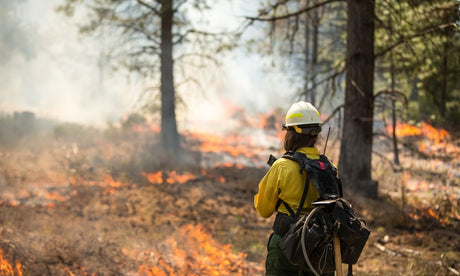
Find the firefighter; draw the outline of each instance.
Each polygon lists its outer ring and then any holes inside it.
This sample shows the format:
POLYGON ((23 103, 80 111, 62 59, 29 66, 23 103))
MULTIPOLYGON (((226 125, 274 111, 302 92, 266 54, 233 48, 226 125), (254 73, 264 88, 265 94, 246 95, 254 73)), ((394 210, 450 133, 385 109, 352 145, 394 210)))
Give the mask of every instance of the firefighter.
MULTIPOLYGON (((269 239, 267 247, 268 251, 265 264, 266 270, 266 275, 314 275, 313 273, 304 268, 291 264, 286 258, 280 248, 280 241, 289 228, 292 219, 289 215, 296 212, 299 206, 305 185, 306 177, 305 171, 299 174, 299 164, 292 160, 285 158, 280 158, 273 163, 269 170, 259 183, 259 190, 254 199, 254 205, 261 217, 268 218, 275 212, 277 213, 273 227, 274 230, 269 239)), ((303 153, 310 159, 319 159, 320 152, 315 147, 321 128, 322 123, 319 112, 311 103, 300 101, 291 106, 286 115, 283 130, 286 130, 284 141, 284 150, 293 152, 297 151, 303 153)), ((310 180, 307 196, 302 209, 301 214, 307 214, 313 209, 312 202, 320 197, 310 180)), ((323 275, 334 275, 334 272, 323 275)))

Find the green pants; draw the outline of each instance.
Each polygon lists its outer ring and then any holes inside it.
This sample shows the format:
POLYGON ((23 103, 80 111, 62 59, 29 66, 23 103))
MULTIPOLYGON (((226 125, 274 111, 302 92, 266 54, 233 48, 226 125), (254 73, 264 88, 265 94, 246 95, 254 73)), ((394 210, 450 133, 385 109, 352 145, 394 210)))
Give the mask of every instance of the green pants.
MULTIPOLYGON (((295 276, 299 275, 308 276, 315 276, 312 272, 306 269, 303 269, 299 272, 301 268, 290 263, 284 255, 280 247, 280 242, 283 237, 275 233, 273 233, 270 237, 267 248, 268 250, 265 266, 266 266, 266 276, 295 276)), ((325 276, 334 276, 334 272, 330 273, 322 274, 325 276)))

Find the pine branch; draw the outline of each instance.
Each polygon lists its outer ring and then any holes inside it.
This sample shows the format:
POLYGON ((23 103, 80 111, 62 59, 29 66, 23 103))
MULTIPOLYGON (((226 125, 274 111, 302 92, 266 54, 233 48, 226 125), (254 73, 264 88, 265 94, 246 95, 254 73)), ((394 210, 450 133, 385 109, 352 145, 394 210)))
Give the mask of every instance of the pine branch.
POLYGON ((415 34, 407 37, 403 37, 398 41, 392 45, 376 54, 373 56, 376 58, 384 55, 393 49, 402 44, 410 42, 413 39, 424 36, 430 33, 432 33, 436 31, 442 30, 449 27, 455 27, 455 23, 448 23, 441 25, 432 27, 427 29, 420 33, 415 34))

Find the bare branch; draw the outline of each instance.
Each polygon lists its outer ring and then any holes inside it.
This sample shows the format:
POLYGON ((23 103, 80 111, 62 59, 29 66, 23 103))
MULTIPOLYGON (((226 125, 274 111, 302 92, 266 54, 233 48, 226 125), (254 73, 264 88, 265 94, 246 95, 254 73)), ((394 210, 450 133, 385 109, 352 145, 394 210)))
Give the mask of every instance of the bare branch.
POLYGON ((223 37, 232 34, 225 32, 215 33, 197 30, 195 29, 188 29, 185 33, 176 35, 178 37, 177 40, 173 41, 173 44, 178 44, 182 42, 188 35, 192 34, 196 34, 200 35, 204 37, 223 37))
POLYGON ((342 109, 345 105, 346 104, 342 104, 338 106, 332 111, 332 112, 327 119, 323 121, 323 124, 327 123, 330 120, 334 117, 336 113, 340 111, 340 109, 342 109))
POLYGON ((285 19, 296 16, 325 5, 335 2, 346 2, 346 0, 327 0, 322 2, 306 7, 295 12, 286 14, 281 16, 274 16, 269 18, 253 17, 247 17, 245 18, 251 21, 273 21, 285 19))
POLYGON ((197 57, 211 61, 217 65, 219 65, 219 60, 214 57, 215 56, 199 53, 186 53, 188 54, 183 54, 175 58, 175 60, 180 61, 181 61, 184 59, 192 57, 197 57))
POLYGON ((155 14, 159 16, 161 15, 160 11, 155 8, 155 7, 150 5, 146 3, 142 0, 136 0, 139 4, 149 9, 155 13, 155 14))
POLYGON ((396 95, 400 96, 402 98, 405 105, 406 106, 408 106, 408 100, 406 96, 403 92, 396 90, 389 89, 385 89, 385 90, 378 91, 374 96, 374 100, 378 97, 385 94, 393 97, 396 95))
POLYGON ((292 55, 294 47, 294 43, 295 37, 299 29, 299 16, 295 16, 295 21, 294 28, 292 32, 292 33, 289 38, 290 43, 290 48, 289 55, 292 55))
POLYGON ((146 32, 146 29, 141 28, 137 26, 128 24, 126 23, 122 23, 114 22, 116 23, 112 25, 116 27, 121 27, 125 29, 126 31, 130 31, 134 33, 138 33, 144 35, 146 39, 158 45, 161 43, 155 38, 157 37, 152 36, 152 34, 146 32))
MULTIPOLYGON (((332 74, 317 82, 315 82, 315 85, 318 86, 328 81, 333 80, 344 73, 346 70, 346 66, 342 66, 344 67, 338 70, 337 70, 332 74)), ((309 89, 304 92, 305 93, 311 92, 311 89, 309 89)))
POLYGON ((176 7, 174 7, 173 11, 174 13, 178 12, 181 6, 187 2, 188 1, 183 1, 179 3, 179 5, 178 3, 176 7))

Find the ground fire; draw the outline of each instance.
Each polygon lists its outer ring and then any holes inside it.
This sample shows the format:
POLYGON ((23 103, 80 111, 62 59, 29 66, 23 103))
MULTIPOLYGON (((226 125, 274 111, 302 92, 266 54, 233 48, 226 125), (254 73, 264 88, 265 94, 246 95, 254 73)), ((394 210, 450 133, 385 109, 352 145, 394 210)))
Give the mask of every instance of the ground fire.
MULTIPOLYGON (((416 178, 416 171, 411 171, 410 167, 405 170, 402 177, 402 188, 406 193, 413 194, 417 194, 417 197, 411 197, 413 207, 406 210, 410 217, 418 221, 425 219, 432 219, 436 220, 442 224, 447 225, 460 220, 459 192, 456 182, 460 175, 457 169, 459 148, 449 132, 441 128, 436 128, 425 122, 423 122, 417 126, 405 123, 397 123, 395 131, 399 141, 408 146, 412 144, 416 145, 416 150, 425 156, 425 160, 416 161, 422 163, 424 168, 432 172, 443 171, 442 181, 433 181, 429 178, 416 178), (425 206, 429 199, 434 197, 439 201, 429 206, 425 206)), ((389 125, 386 130, 391 135, 392 129, 389 125)))
POLYGON ((221 245, 212 238, 212 236, 204 232, 201 225, 184 225, 180 230, 180 237, 171 237, 166 243, 168 248, 162 252, 147 251, 146 258, 154 258, 157 264, 152 266, 144 265, 140 266, 138 272, 142 275, 225 275, 251 275, 261 271, 261 267, 250 267, 245 263, 246 255, 243 253, 234 253, 231 248, 231 244, 225 245, 221 245))
MULTIPOLYGON (((0 199, 0 275, 263 275, 266 244, 273 220, 260 219, 252 205, 257 184, 268 168, 265 163, 270 153, 281 156, 281 129, 272 127, 277 116, 270 112, 259 116, 259 121, 250 123, 240 116, 234 117, 242 121, 237 131, 227 133, 183 132, 184 160, 193 160, 176 168, 164 168, 156 158, 159 129, 153 121, 147 119, 131 124, 122 123, 103 130, 67 125, 23 136, 16 143, 0 144, 0 185, 2 192, 0 199)), ((382 183, 382 193, 391 197, 374 200, 352 195, 352 201, 369 221, 371 227, 376 228, 355 269, 356 275, 387 275, 400 273, 415 263, 420 267, 419 272, 458 269, 451 261, 450 253, 456 250, 458 234, 451 229, 458 229, 459 213, 458 165, 455 160, 438 158, 441 153, 448 155, 458 147, 450 134, 427 126, 411 127, 409 132, 398 127, 397 134, 403 140, 414 138, 430 145, 443 145, 439 150, 423 151, 428 155, 431 151, 436 158, 422 159, 402 149, 403 173, 394 173, 383 163, 376 163, 375 175, 382 183), (388 256, 392 258, 387 266, 375 265, 388 256), (429 258, 440 260, 430 263, 429 258)), ((331 143, 327 152, 337 157, 337 144, 331 143)))
MULTIPOLYGON (((422 121, 421 126, 416 126, 405 123, 397 123, 395 131, 397 137, 414 137, 418 138, 416 142, 419 151, 431 156, 437 153, 442 153, 446 155, 456 156, 459 152, 457 147, 452 142, 450 133, 444 129, 440 128, 438 129, 427 123, 423 122, 422 121)), ((390 135, 392 132, 392 127, 388 125, 387 131, 390 135)))

